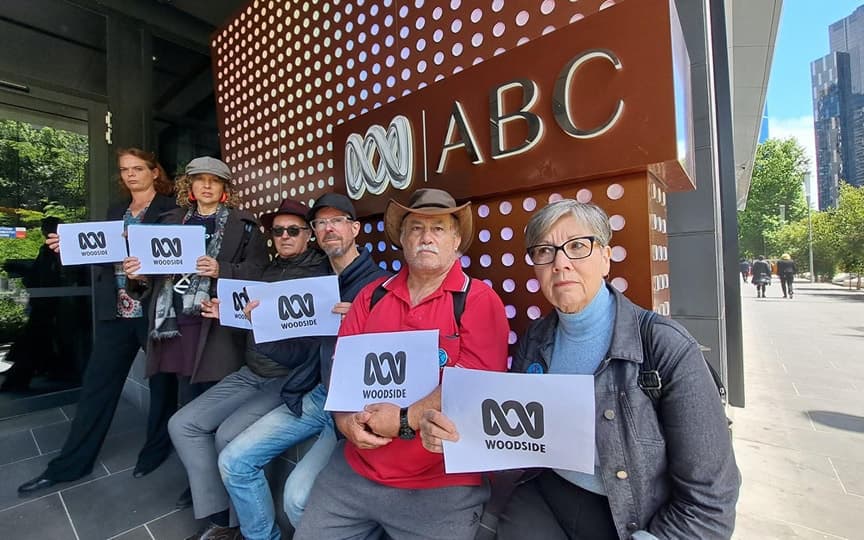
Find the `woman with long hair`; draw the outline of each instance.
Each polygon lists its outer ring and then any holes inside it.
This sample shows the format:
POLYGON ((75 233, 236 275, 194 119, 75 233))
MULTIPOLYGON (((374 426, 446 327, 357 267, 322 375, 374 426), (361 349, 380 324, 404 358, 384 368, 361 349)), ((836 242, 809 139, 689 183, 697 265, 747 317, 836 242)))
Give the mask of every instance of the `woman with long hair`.
MULTIPOLYGON (((130 368, 138 352, 147 342, 146 305, 131 296, 127 288, 127 279, 121 264, 95 265, 93 288, 93 306, 95 313, 94 346, 84 373, 76 414, 60 455, 53 459, 42 474, 20 486, 17 491, 23 495, 50 488, 56 483, 74 481, 91 472, 108 431, 130 368)), ((172 196, 173 184, 153 154, 137 148, 128 148, 117 151, 120 187, 124 200, 109 207, 106 220, 123 220, 126 226, 138 223, 155 223, 158 217, 176 206, 172 196)), ((150 406, 147 429, 147 439, 138 457, 133 476, 142 477, 158 467, 170 454, 171 446, 166 423, 176 409, 177 380, 169 374, 150 378, 150 406)), ((59 252, 60 237, 53 233, 47 236, 45 243, 52 251, 59 252)))

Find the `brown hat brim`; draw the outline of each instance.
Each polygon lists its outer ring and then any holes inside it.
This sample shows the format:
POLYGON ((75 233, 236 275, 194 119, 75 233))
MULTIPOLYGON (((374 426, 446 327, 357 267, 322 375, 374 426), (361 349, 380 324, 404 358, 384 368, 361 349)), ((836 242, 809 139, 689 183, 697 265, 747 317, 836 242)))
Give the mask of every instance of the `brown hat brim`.
POLYGON ((388 239, 392 244, 401 249, 400 234, 402 222, 407 214, 411 213, 430 216, 453 215, 458 219, 460 238, 459 252, 464 254, 470 246, 473 240, 473 216, 470 202, 453 208, 426 207, 422 208, 409 208, 392 199, 388 203, 384 216, 385 232, 388 239))

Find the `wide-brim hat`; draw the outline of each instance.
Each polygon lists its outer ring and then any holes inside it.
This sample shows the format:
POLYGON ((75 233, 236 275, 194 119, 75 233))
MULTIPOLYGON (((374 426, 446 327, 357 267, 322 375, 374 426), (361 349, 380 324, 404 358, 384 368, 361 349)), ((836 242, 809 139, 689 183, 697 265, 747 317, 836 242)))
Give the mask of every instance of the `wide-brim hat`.
POLYGON ((787 253, 785 253, 781 255, 781 259, 784 260, 791 260, 791 256, 787 253))
POLYGON ((309 209, 304 203, 291 199, 286 198, 282 200, 277 210, 272 212, 266 213, 261 215, 260 220, 263 226, 267 229, 271 229, 276 216, 281 215, 297 215, 305 221, 309 209))
POLYGON ((432 188, 423 188, 414 192, 410 198, 407 206, 401 204, 394 199, 390 200, 384 213, 385 234, 392 244, 401 249, 400 237, 401 225, 407 214, 412 213, 429 216, 452 215, 457 219, 461 240, 458 250, 462 253, 466 252, 473 240, 473 216, 470 202, 458 206, 453 197, 445 191, 432 188))

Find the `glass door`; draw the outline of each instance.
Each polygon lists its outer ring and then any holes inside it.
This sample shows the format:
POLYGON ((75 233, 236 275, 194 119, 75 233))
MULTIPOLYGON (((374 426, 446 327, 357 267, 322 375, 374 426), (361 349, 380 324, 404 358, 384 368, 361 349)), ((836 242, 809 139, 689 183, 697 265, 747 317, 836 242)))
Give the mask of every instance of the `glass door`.
POLYGON ((55 395, 78 387, 92 345, 92 321, 90 299, 90 272, 87 266, 62 266, 57 255, 44 246, 45 235, 55 231, 59 223, 83 221, 90 218, 88 171, 90 156, 86 111, 56 114, 0 101, 0 416, 39 408, 40 397, 55 395))

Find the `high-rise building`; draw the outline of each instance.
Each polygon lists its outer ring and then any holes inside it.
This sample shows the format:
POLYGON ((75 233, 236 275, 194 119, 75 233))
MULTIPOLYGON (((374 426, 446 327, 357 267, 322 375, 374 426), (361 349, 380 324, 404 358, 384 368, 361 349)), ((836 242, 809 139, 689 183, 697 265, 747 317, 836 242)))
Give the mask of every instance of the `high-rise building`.
POLYGON ((767 102, 766 102, 761 121, 758 142, 760 144, 766 141, 769 137, 768 107, 767 102))
POLYGON ((836 206, 839 183, 843 181, 856 186, 864 185, 864 4, 849 16, 830 25, 829 30, 830 54, 811 62, 811 79, 816 149, 816 168, 820 210, 836 206))

